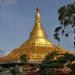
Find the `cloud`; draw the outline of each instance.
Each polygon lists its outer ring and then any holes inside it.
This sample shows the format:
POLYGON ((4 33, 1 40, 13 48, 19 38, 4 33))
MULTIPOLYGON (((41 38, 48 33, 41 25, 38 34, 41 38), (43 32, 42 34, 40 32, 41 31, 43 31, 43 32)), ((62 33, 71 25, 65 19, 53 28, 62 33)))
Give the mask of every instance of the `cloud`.
POLYGON ((0 5, 8 5, 17 4, 17 0, 0 0, 0 5))

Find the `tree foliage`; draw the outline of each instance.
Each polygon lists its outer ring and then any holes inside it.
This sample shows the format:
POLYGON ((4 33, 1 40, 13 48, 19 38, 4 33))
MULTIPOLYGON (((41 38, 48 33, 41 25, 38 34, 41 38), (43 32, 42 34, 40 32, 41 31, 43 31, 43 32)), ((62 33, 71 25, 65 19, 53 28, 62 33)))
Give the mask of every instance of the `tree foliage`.
POLYGON ((10 71, 12 74, 12 75, 16 75, 20 73, 19 68, 18 66, 14 65, 10 71))
POLYGON ((64 58, 68 61, 74 61, 75 59, 75 55, 68 53, 67 52, 64 56, 64 58))
POLYGON ((27 63, 27 55, 26 54, 22 54, 20 57, 21 61, 21 63, 27 63))
POLYGON ((3 72, 4 70, 2 66, 0 66, 0 72, 3 72))
POLYGON ((75 63, 71 63, 73 64, 68 64, 68 67, 70 67, 74 73, 75 71, 75 63))
POLYGON ((53 72, 54 74, 54 69, 57 68, 57 69, 60 68, 64 68, 65 63, 66 65, 66 66, 72 69, 73 71, 73 68, 75 71, 75 68, 72 66, 74 65, 75 66, 75 64, 72 64, 72 60, 73 62, 75 59, 75 55, 68 53, 63 54, 65 55, 59 56, 60 55, 56 52, 52 52, 51 54, 50 52, 42 63, 41 65, 41 69, 46 73, 50 71, 52 71, 53 68, 53 72), (57 57, 56 58, 56 59, 53 58, 57 57))
POLYGON ((56 27, 54 33, 55 31, 54 36, 54 38, 59 41, 60 41, 60 38, 59 33, 60 31, 62 35, 65 35, 65 37, 69 37, 71 35, 74 35, 74 47, 75 45, 75 3, 71 3, 73 4, 68 4, 59 8, 58 11, 58 19, 60 23, 60 26, 56 27), (72 33, 73 34, 71 34, 71 33, 72 33))

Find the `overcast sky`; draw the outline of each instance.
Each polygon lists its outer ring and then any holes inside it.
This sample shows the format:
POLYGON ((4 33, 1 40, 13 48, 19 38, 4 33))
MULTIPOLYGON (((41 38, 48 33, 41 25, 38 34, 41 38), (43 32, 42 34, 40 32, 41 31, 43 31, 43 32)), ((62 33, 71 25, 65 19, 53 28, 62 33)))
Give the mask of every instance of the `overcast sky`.
MULTIPOLYGON (((0 0, 0 49, 3 50, 4 54, 9 52, 15 48, 19 47, 21 44, 27 40, 32 29, 34 25, 35 17, 35 12, 38 5, 40 7, 41 17, 42 24, 45 31, 49 39, 56 45, 57 45, 57 41, 55 39, 54 41, 53 34, 54 28, 57 26, 59 26, 58 15, 58 8, 60 8, 60 7, 69 3, 75 1, 75 0, 0 0)), ((73 41, 73 37, 68 37, 70 38, 65 39, 64 38, 61 42, 62 47, 69 50, 74 50, 74 49, 72 45, 74 44, 70 41, 73 41)))

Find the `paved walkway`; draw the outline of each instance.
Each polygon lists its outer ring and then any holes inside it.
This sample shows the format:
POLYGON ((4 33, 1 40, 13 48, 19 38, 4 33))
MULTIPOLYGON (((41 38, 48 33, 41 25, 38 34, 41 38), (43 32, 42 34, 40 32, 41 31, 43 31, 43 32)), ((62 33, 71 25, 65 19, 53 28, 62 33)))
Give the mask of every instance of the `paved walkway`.
POLYGON ((0 75, 13 75, 11 73, 1 72, 0 75))

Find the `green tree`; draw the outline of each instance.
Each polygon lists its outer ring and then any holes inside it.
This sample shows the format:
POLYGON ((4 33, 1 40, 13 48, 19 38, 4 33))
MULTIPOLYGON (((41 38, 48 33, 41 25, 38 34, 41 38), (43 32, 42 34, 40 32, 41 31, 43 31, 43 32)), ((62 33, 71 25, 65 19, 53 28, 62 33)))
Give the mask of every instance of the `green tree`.
MULTIPOLYGON (((53 74, 54 73, 54 70, 56 68, 58 69, 58 68, 63 68, 65 64, 67 67, 70 67, 68 65, 71 64, 73 60, 74 61, 75 60, 75 55, 69 53, 67 53, 61 56, 58 55, 58 53, 56 52, 49 53, 43 62, 42 62, 41 67, 43 73, 44 72, 44 74, 42 74, 43 75, 45 74, 46 75, 50 74, 50 73, 53 74), (53 58, 56 57, 56 60, 53 58), (59 56, 59 57, 58 56, 59 56)), ((74 68, 73 66, 70 65, 71 68, 74 68)))
POLYGON ((62 64, 65 64, 67 62, 67 58, 66 60, 64 56, 60 57, 58 57, 57 61, 62 64))
POLYGON ((53 62, 55 57, 57 57, 58 53, 55 51, 53 52, 48 54, 45 59, 42 63, 49 63, 53 62))
POLYGON ((28 62, 27 59, 28 59, 26 54, 22 54, 20 57, 21 61, 21 63, 27 63, 28 62))
POLYGON ((75 60, 75 55, 69 53, 65 53, 67 54, 64 54, 64 57, 66 60, 71 62, 75 60))
POLYGON ((67 64, 69 65, 67 66, 71 68, 73 73, 75 74, 75 63, 74 63, 67 64))
POLYGON ((54 70, 51 70, 51 68, 58 68, 62 66, 63 65, 53 58, 57 57, 58 53, 55 51, 53 52, 48 54, 45 59, 42 63, 41 65, 42 75, 54 75, 54 70))
POLYGON ((68 53, 64 54, 63 56, 59 57, 58 57, 57 61, 60 63, 64 66, 64 65, 68 66, 66 65, 73 63, 71 62, 75 60, 75 55, 68 53))
POLYGON ((16 65, 12 66, 12 67, 10 71, 13 75, 16 75, 20 73, 19 68, 17 65, 16 65))
POLYGON ((74 48, 75 46, 75 3, 71 3, 73 4, 68 4, 59 8, 58 11, 58 19, 60 23, 60 26, 56 27, 55 29, 54 38, 59 41, 60 41, 60 37, 59 32, 63 35, 65 35, 67 37, 71 35, 74 35, 74 48))
POLYGON ((4 70, 4 69, 1 65, 0 67, 0 72, 3 72, 4 70))

